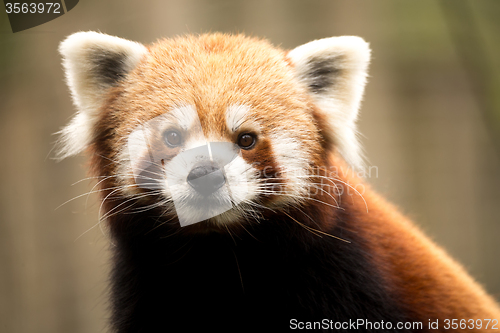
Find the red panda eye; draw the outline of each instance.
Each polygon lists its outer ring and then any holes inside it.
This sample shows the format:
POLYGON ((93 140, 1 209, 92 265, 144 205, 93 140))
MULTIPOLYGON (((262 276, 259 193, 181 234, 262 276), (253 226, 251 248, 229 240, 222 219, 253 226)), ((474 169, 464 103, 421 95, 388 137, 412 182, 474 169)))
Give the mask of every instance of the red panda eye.
POLYGON ((182 144, 182 139, 181 135, 178 131, 174 130, 169 130, 165 132, 164 132, 163 136, 165 141, 168 146, 172 147, 176 147, 182 144))
POLYGON ((252 134, 246 133, 241 135, 240 135, 238 139, 238 145, 243 149, 252 149, 255 144, 256 140, 256 136, 252 134))

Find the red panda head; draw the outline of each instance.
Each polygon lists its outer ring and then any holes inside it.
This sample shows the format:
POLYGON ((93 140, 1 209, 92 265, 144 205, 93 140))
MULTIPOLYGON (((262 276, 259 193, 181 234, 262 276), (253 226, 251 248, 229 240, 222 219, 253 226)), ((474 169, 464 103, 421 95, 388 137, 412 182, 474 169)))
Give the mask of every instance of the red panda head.
POLYGON ((202 221, 217 225, 258 219, 263 212, 305 203, 314 184, 313 170, 324 165, 331 153, 336 153, 355 169, 361 166, 360 150, 356 137, 355 122, 364 87, 370 51, 367 44, 360 37, 337 37, 313 41, 288 52, 275 48, 265 41, 238 35, 211 34, 163 40, 149 46, 94 32, 81 32, 69 36, 60 46, 68 84, 78 111, 72 121, 61 132, 59 157, 63 158, 88 149, 91 155, 94 172, 103 179, 104 199, 120 197, 125 208, 131 202, 143 207, 163 209, 166 215, 176 214, 182 226, 202 221))

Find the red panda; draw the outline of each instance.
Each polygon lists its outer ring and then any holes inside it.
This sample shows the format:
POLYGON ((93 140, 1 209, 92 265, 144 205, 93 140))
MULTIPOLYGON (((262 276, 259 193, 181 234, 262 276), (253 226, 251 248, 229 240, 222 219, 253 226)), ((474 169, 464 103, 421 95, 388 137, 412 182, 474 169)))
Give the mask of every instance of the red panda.
POLYGON ((364 167, 355 124, 366 80, 371 49, 360 37, 334 37, 314 41, 285 52, 264 40, 237 35, 213 34, 164 39, 149 46, 96 32, 79 32, 68 37, 60 46, 66 77, 78 113, 61 132, 59 158, 63 158, 86 151, 90 158, 90 173, 98 179, 103 211, 114 245, 111 297, 112 312, 111 325, 114 332, 191 331, 198 328, 232 332, 264 330, 283 331, 302 329, 329 331, 400 332, 491 331, 499 328, 500 308, 461 267, 354 173, 364 167))

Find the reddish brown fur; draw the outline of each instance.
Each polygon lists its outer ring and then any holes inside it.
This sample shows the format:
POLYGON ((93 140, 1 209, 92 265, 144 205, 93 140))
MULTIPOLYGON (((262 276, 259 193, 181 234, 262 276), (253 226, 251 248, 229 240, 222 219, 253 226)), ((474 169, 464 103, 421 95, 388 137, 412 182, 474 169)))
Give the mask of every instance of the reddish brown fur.
MULTIPOLYGON (((323 127, 325 117, 314 105, 302 86, 298 85, 293 75, 293 69, 287 61, 285 52, 276 49, 264 41, 244 37, 215 34, 161 41, 149 47, 149 54, 128 77, 123 83, 113 88, 102 110, 100 120, 95 131, 96 137, 92 146, 94 173, 100 176, 117 174, 117 153, 124 148, 124 140, 137 125, 162 114, 177 106, 192 105, 196 106, 204 133, 234 142, 234 135, 226 129, 224 114, 229 105, 247 105, 251 107, 251 114, 262 126, 257 149, 241 152, 248 162, 268 161, 260 167, 272 166, 270 172, 279 174, 280 166, 276 164, 272 147, 266 137, 273 133, 284 131, 297 137, 310 159, 312 166, 334 165, 343 170, 348 169, 338 157, 328 156, 334 142, 323 127)), ((493 300, 465 272, 462 268, 429 240, 392 206, 381 198, 356 176, 340 173, 338 185, 345 187, 344 181, 352 186, 362 185, 367 189, 363 194, 367 207, 359 195, 343 196, 343 206, 356 219, 352 226, 366 241, 388 284, 401 299, 407 311, 426 324, 428 319, 470 319, 500 319, 500 310, 493 300)), ((324 218, 320 230, 333 230, 334 219, 324 218)), ((115 179, 111 178, 101 183, 103 190, 117 185, 115 179)), ((335 205, 333 198, 326 198, 325 193, 317 193, 317 199, 335 205)), ((105 203, 108 209, 115 204, 109 200, 105 203)), ((110 192, 104 191, 103 197, 110 192)))
MULTIPOLYGON (((362 233, 373 253, 373 257, 378 263, 393 290, 404 303, 408 311, 425 323, 439 318, 440 328, 443 332, 444 319, 481 319, 485 323, 484 319, 500 319, 500 309, 496 303, 466 272, 463 267, 452 259, 439 247, 433 243, 415 226, 392 205, 383 199, 364 182, 353 174, 339 158, 332 157, 332 163, 348 171, 339 175, 342 181, 349 183, 352 187, 361 186, 365 189, 363 195, 364 201, 359 194, 351 195, 345 202, 348 208, 357 218, 358 232, 362 233)), ((497 331, 481 329, 468 329, 463 331, 476 332, 497 331)))

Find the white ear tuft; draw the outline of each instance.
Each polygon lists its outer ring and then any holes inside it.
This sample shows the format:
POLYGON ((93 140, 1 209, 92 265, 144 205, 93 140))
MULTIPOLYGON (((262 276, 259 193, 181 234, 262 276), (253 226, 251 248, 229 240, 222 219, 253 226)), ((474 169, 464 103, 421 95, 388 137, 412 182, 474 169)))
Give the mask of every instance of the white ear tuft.
POLYGON ((138 63, 147 51, 142 44, 96 32, 79 32, 69 36, 60 45, 59 50, 62 56, 67 82, 72 94, 74 104, 77 108, 77 113, 68 125, 60 131, 59 149, 57 157, 61 159, 78 153, 85 149, 91 141, 93 129, 99 110, 102 105, 106 91, 125 77, 138 63))
POLYGON ((370 50, 368 45, 361 37, 347 36, 316 40, 302 45, 287 53, 288 57, 294 65, 297 78, 306 86, 318 106, 327 116, 329 122, 328 126, 335 141, 336 146, 340 153, 351 166, 357 169, 361 168, 363 164, 361 150, 357 137, 356 126, 356 120, 366 81, 368 64, 370 60, 370 50))

